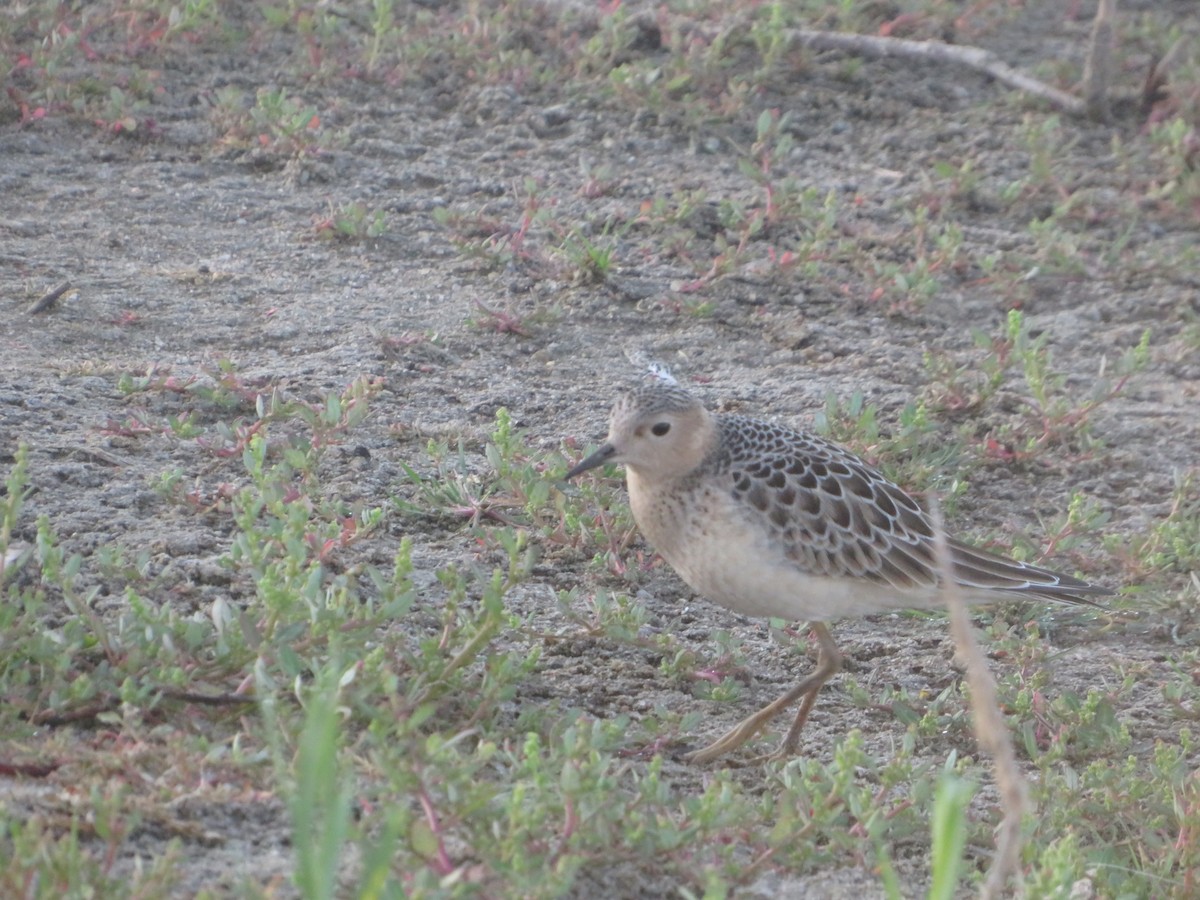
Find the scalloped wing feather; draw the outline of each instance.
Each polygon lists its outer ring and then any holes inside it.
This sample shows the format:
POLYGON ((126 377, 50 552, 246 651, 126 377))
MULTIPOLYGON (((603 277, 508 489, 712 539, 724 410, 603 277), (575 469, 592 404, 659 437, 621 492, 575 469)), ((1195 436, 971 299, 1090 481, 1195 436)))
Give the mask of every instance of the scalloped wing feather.
MULTIPOLYGON (((862 579, 907 593, 936 591, 939 582, 932 521, 916 500, 854 454, 823 439, 780 426, 735 416, 722 416, 721 466, 727 471, 733 497, 758 513, 781 553, 808 575, 862 579)), ((1043 568, 1005 558, 949 538, 948 545, 957 583, 974 599, 1020 598, 1095 604, 1087 597, 1112 595, 1112 591, 1043 568)))

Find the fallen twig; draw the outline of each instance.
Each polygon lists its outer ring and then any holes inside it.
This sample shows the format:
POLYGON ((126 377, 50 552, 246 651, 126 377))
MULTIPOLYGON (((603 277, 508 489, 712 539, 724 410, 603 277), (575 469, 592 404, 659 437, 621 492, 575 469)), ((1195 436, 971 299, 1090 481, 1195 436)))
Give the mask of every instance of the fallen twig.
POLYGON ((54 305, 58 299, 71 290, 72 286, 70 281, 65 281, 45 294, 29 307, 27 311, 28 315, 36 315, 50 310, 54 305))
POLYGON ((1086 109, 1089 115, 1096 119, 1107 122, 1110 118, 1109 92, 1113 73, 1113 52, 1115 37, 1114 23, 1116 0, 1100 0, 1090 37, 1081 85, 1086 109))
POLYGON ((161 694, 166 698, 187 703, 205 705, 244 705, 257 703, 259 698, 253 695, 243 694, 208 694, 190 691, 171 689, 164 689, 161 694))
POLYGON ((0 761, 0 776, 15 778, 16 777, 30 777, 37 778, 46 777, 61 767, 62 763, 55 761, 40 763, 20 763, 0 761))
POLYGON ((818 50, 836 50, 879 58, 896 58, 954 64, 985 74, 1003 83, 1045 101, 1058 110, 1073 115, 1084 115, 1087 110, 1084 100, 1046 84, 1012 67, 990 51, 975 47, 949 44, 939 41, 922 41, 846 33, 813 31, 797 29, 790 32, 789 37, 796 44, 818 50))
MULTIPOLYGON (((66 711, 46 710, 30 715, 29 720, 34 724, 51 727, 57 727, 95 719, 105 713, 119 709, 121 702, 117 695, 109 695, 85 706, 66 711)), ((163 688, 160 693, 164 698, 184 703, 214 706, 246 705, 258 703, 258 698, 254 695, 233 693, 219 694, 209 694, 172 688, 163 688)))
MULTIPOLYGON (((934 40, 919 41, 891 37, 801 29, 786 29, 785 34, 789 46, 820 50, 831 50, 870 58, 890 58, 956 65, 985 74, 1004 84, 1044 101, 1057 110, 1073 116, 1095 115, 1101 117, 1107 116, 1112 64, 1111 55, 1114 34, 1115 0, 1102 0, 1099 6, 1087 53, 1083 83, 1085 97, 1080 97, 1054 87, 1012 67, 992 52, 981 48, 947 43, 934 40)), ((740 17, 721 28, 719 39, 727 40, 749 30, 745 19, 740 17)))
POLYGON ((1166 52, 1149 68, 1142 91, 1142 101, 1143 111, 1147 114, 1152 114, 1155 106, 1170 96, 1172 82, 1189 54, 1195 39, 1187 34, 1181 34, 1166 52))
POLYGON ((57 727, 96 719, 104 713, 112 711, 119 707, 119 697, 111 696, 81 707, 63 712, 55 710, 44 710, 29 717, 31 723, 40 726, 57 727))

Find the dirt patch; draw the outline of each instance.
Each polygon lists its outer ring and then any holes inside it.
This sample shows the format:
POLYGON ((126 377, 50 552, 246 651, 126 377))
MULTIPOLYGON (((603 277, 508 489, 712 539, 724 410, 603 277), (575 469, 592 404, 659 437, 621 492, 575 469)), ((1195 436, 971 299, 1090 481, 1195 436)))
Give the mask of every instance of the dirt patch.
MULTIPOLYGON (((638 377, 642 358, 662 360, 717 407, 810 426, 831 396, 876 407, 882 438, 858 447, 890 467, 887 442, 915 400, 931 412, 926 448, 970 434, 977 459, 952 515, 956 532, 1040 552, 1076 495, 1110 521, 1057 549, 1052 562, 1114 586, 1150 583, 1126 623, 1049 614, 1044 624, 1049 690, 1076 693, 1135 669, 1142 685, 1126 715, 1139 757, 1177 735, 1159 692, 1184 644, 1194 646, 1190 615, 1180 611, 1187 572, 1146 572, 1121 552, 1171 513, 1176 477, 1195 469, 1200 438, 1200 355, 1196 217, 1166 200, 1163 155, 1136 114, 1105 124, 1058 120, 975 74, 802 53, 737 96, 741 107, 688 116, 671 102, 638 104, 589 75, 574 83, 541 78, 604 26, 572 23, 527 38, 525 75, 482 84, 460 58, 425 63, 394 84, 350 77, 297 78, 297 57, 312 37, 288 27, 253 41, 178 42, 150 66, 157 89, 130 137, 61 114, 0 126, 0 293, 0 462, 10 468, 18 443, 29 444, 33 490, 16 536, 32 543, 45 515, 68 553, 141 552, 160 599, 187 616, 247 591, 220 565, 233 529, 230 518, 189 512, 155 488, 172 472, 211 498, 229 472, 198 442, 135 427, 186 413, 201 428, 224 414, 173 391, 129 392, 121 377, 218 381, 225 365, 241 380, 313 402, 362 378, 376 385, 369 418, 322 462, 325 488, 350 506, 413 495, 404 465, 432 477, 428 439, 462 440, 472 472, 489 477, 481 449, 501 407, 539 450, 599 439, 614 395, 638 377), (1089 413, 1090 428, 1022 457, 1031 388, 1018 367, 1007 368, 986 401, 956 409, 945 398, 979 390, 988 354, 971 333, 1000 338, 1015 307, 1032 337, 1044 334, 1065 396, 1078 408, 1150 329, 1149 358, 1118 394, 1089 413), (215 113, 222 90, 281 86, 317 111, 329 144, 292 153, 237 143, 215 113), (759 122, 763 109, 786 114, 770 164, 783 224, 750 230, 738 216, 764 208, 759 122), (329 236, 349 204, 387 216, 382 235, 329 236), (26 308, 63 279, 78 289, 36 316, 26 308)), ((713 633, 729 633, 753 678, 740 702, 717 705, 660 676, 661 659, 635 644, 583 638, 549 647, 514 703, 561 705, 603 719, 664 709, 704 716, 690 739, 697 746, 791 683, 804 660, 763 626, 697 599, 652 561, 620 578, 580 554, 546 545, 539 565, 509 602, 532 632, 565 629, 554 590, 623 590, 644 607, 646 633, 670 632, 709 655, 713 633)), ((245 877, 287 894, 290 824, 285 806, 250 784, 225 784, 179 803, 172 819, 148 819, 121 854, 157 856, 172 839, 184 842, 177 893, 234 891, 245 877)), ((853 683, 877 698, 891 689, 940 692, 954 678, 942 621, 883 615, 836 628, 853 683)), ((1019 65, 1078 59, 1088 22, 1037 4, 972 36, 1019 65)), ((804 753, 823 759, 848 729, 863 729, 868 753, 885 755, 907 727, 891 710, 866 708, 835 680, 804 736, 804 753)), ((480 561, 478 541, 460 522, 397 516, 397 525, 362 557, 387 563, 402 533, 412 538, 418 586, 442 563, 480 561)), ((871 896, 859 868, 768 876, 746 896, 871 896)), ((575 896, 665 896, 673 886, 641 865, 593 866, 572 888, 575 896)), ((102 730, 67 726, 22 737, 23 749, 76 760, 108 752, 102 730)), ((72 790, 67 768, 48 786, 6 786, 6 804, 48 817, 72 790)), ((115 615, 125 601, 120 577, 89 574, 97 615, 115 615)), ((906 895, 923 890, 922 847, 896 856, 906 895)), ((622 50, 633 61, 664 55, 665 37, 648 33, 622 50)), ((679 761, 680 746, 665 770, 681 792, 705 778, 679 761)), ((1157 21, 1188 22, 1194 3, 1155 4, 1157 21)), ((949 458, 919 486, 950 490, 957 467, 949 458)), ((121 35, 100 31, 95 46, 118 67, 121 35)), ((453 4, 431 4, 438 25, 470 17, 453 4)), ((933 760, 970 738, 960 732, 923 750, 933 760)), ((260 26, 249 4, 242 14, 252 35, 260 26)))

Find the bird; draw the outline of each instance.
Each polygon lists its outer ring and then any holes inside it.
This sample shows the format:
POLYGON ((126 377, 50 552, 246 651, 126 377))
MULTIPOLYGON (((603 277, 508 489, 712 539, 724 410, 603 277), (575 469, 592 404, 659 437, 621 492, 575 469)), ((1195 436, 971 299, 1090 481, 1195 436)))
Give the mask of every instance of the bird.
MULTIPOLYGON (((840 670, 843 660, 827 622, 905 608, 936 608, 943 604, 936 528, 929 512, 910 494, 851 451, 818 435, 746 416, 714 413, 664 370, 655 370, 650 378, 615 401, 605 442, 565 474, 566 481, 608 464, 624 465, 632 514, 644 538, 694 591, 719 605, 748 616, 808 621, 819 647, 816 667, 798 684, 686 759, 702 765, 740 748, 782 712, 801 701, 797 715, 773 758, 786 759, 797 753, 800 735, 822 687, 840 670)), ((1092 598, 1114 595, 1111 589, 977 548, 954 538, 945 537, 953 579, 968 602, 1026 599, 1100 606, 1092 598)))

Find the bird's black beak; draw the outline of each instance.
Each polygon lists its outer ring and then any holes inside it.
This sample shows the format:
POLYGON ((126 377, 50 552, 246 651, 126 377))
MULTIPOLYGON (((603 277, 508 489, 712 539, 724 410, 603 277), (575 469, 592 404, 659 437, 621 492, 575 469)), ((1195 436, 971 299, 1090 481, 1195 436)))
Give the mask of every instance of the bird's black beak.
POLYGON ((602 465, 616 454, 616 449, 611 443, 606 443, 567 472, 564 478, 569 480, 585 472, 602 465))

